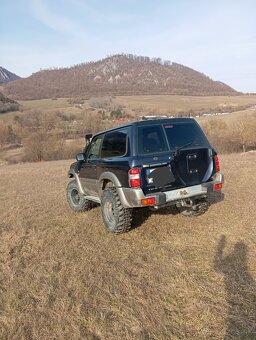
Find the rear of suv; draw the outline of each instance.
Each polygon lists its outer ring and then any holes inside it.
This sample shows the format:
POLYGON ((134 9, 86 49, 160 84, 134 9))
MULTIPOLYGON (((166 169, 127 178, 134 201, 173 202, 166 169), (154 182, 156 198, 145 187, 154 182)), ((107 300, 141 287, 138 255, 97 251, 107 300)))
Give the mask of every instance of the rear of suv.
POLYGON ((91 202, 101 203, 101 211, 104 223, 108 230, 114 233, 119 233, 127 231, 131 228, 133 208, 151 207, 151 209, 157 209, 169 206, 175 206, 184 216, 197 216, 207 211, 209 203, 207 198, 212 193, 221 190, 225 178, 221 172, 217 153, 210 144, 200 127, 194 119, 188 118, 175 118, 171 119, 165 119, 135 122, 97 134, 88 142, 83 153, 77 155, 77 161, 70 166, 69 177, 74 179, 67 186, 67 197, 70 207, 76 211, 86 211, 92 206, 91 202))

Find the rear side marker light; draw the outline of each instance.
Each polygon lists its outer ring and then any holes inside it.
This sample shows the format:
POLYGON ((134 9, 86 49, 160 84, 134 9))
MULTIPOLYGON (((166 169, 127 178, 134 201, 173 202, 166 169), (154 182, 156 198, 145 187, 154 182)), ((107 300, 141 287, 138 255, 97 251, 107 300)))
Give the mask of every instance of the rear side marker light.
POLYGON ((214 189, 215 191, 218 190, 222 189, 222 183, 218 183, 214 185, 214 189))
POLYGON ((142 199, 141 201, 141 205, 145 206, 148 205, 154 205, 156 204, 156 200, 155 197, 151 197, 151 198, 142 199))
POLYGON ((218 156, 216 156, 218 155, 214 156, 214 159, 216 172, 219 172, 220 170, 220 166, 218 156))

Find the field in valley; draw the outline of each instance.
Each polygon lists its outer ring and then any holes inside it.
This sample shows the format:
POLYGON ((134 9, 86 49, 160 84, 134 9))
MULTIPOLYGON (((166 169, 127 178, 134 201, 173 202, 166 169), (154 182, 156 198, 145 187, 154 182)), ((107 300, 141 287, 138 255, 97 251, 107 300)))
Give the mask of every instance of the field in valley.
MULTIPOLYGON (((170 114, 176 112, 193 110, 194 111, 206 111, 219 108, 225 111, 225 108, 229 109, 231 107, 236 108, 240 106, 249 105, 253 106, 256 105, 256 95, 228 96, 191 96, 169 95, 139 95, 137 96, 118 96, 113 98, 113 104, 123 106, 125 111, 132 115, 149 114, 170 114)), ((59 98, 57 99, 25 100, 21 101, 17 101, 22 105, 24 113, 30 110, 38 110, 46 112, 57 111, 62 111, 65 113, 78 114, 82 109, 69 103, 67 98, 59 98)), ((0 115, 0 119, 7 120, 11 120, 18 112, 10 112, 5 114, 0 115)), ((90 108, 90 100, 86 99, 81 108, 90 108)))
POLYGON ((60 161, 6 165, 0 166, 0 237, 0 338, 5 339, 176 339, 214 339, 233 338, 256 339, 256 243, 255 239, 256 215, 255 211, 256 201, 255 192, 256 154, 252 152, 244 155, 238 154, 220 156, 221 167, 225 174, 224 200, 212 205, 206 215, 195 218, 187 218, 166 210, 150 214, 145 211, 136 214, 134 229, 129 233, 117 236, 108 233, 104 228, 98 206, 87 213, 76 214, 69 210, 65 196, 65 187, 68 181, 67 170, 71 161, 60 161))
MULTIPOLYGON (((146 115, 162 115, 175 116, 181 114, 188 116, 191 112, 193 116, 203 112, 218 112, 219 109, 223 112, 230 112, 230 114, 211 117, 207 117, 201 116, 196 118, 205 130, 213 144, 219 151, 227 153, 242 150, 241 143, 244 143, 243 137, 239 137, 241 141, 238 143, 236 134, 245 135, 244 131, 248 131, 247 125, 250 124, 250 131, 255 125, 256 103, 256 95, 230 96, 189 96, 167 95, 154 95, 149 96, 138 96, 102 97, 87 99, 78 98, 70 100, 66 98, 19 101, 22 106, 22 112, 10 112, 0 115, 0 129, 4 123, 6 131, 14 131, 18 137, 19 143, 8 143, 8 137, 6 137, 7 144, 0 148, 0 164, 20 162, 22 159, 26 159, 26 141, 36 129, 42 129, 42 126, 36 126, 38 118, 50 121, 52 118, 52 126, 48 125, 52 130, 47 132, 49 136, 54 134, 57 140, 62 140, 64 144, 72 140, 75 151, 81 150, 81 141, 85 131, 95 133, 123 123, 110 116, 120 109, 126 120, 133 120, 140 119, 139 116, 146 115), (221 128, 222 141, 211 137, 213 128, 215 128, 214 134, 221 128), (239 124, 241 132, 234 132, 234 127, 236 130, 239 124), (231 147, 226 147, 227 143, 230 143, 231 147), (34 124, 31 120, 34 114, 34 124), (204 128, 209 122, 207 130, 204 128), (248 120, 252 118, 251 124, 248 120), (224 132, 229 135, 225 137, 224 132), (82 104, 74 104, 77 103, 82 102, 82 104), (240 124, 243 118, 244 122, 240 124), (10 130, 7 129, 12 125, 10 130)), ((247 141, 249 151, 254 146, 247 141)), ((9 138, 13 139, 12 133, 9 138)), ((255 132, 250 132, 251 136, 255 132)), ((248 136, 244 138, 252 139, 248 136)))
POLYGON ((142 95, 138 96, 121 96, 116 99, 122 103, 126 106, 137 111, 141 110, 156 111, 163 113, 167 112, 180 111, 187 111, 191 110, 198 111, 207 111, 211 109, 221 108, 225 111, 225 107, 235 107, 243 105, 256 105, 256 95, 228 96, 190 96, 168 95, 159 95, 151 96, 142 95))

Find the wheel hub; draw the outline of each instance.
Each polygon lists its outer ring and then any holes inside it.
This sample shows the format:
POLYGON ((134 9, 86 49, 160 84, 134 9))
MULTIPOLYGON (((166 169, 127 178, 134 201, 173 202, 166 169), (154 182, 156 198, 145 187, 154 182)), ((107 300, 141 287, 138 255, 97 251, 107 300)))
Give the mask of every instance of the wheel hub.
POLYGON ((71 197, 74 204, 77 205, 80 203, 80 196, 79 192, 75 189, 73 189, 71 193, 71 197))
POLYGON ((104 208, 106 217, 109 222, 112 223, 115 221, 114 212, 113 204, 112 201, 108 200, 109 201, 106 201, 104 208))

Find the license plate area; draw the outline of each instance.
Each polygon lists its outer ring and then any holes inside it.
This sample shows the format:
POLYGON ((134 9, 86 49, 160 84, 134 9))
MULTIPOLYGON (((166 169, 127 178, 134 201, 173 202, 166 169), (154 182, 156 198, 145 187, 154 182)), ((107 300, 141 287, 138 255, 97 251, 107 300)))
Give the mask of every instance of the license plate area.
POLYGON ((207 194, 207 188, 202 186, 203 185, 197 185, 195 186, 178 189, 171 191, 166 192, 166 201, 172 201, 186 198, 200 195, 207 194))

